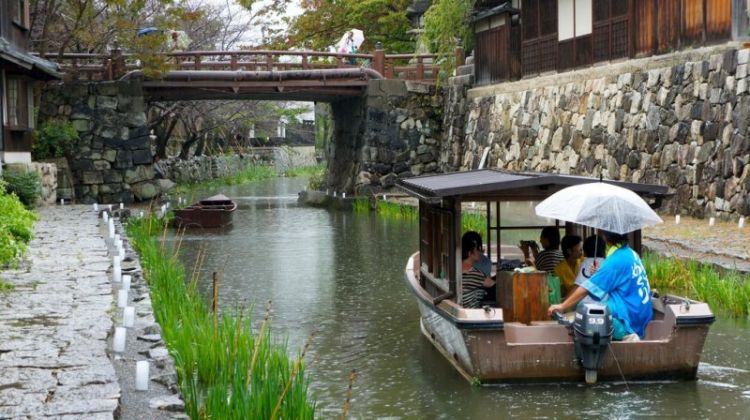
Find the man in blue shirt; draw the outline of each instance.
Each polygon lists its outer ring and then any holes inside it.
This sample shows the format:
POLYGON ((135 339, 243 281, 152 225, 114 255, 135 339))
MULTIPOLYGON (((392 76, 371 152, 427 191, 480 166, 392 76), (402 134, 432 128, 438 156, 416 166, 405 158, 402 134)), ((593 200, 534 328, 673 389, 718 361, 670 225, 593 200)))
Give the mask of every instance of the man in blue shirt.
POLYGON ((571 294, 563 303, 550 306, 547 313, 562 312, 573 307, 586 296, 590 295, 595 299, 606 303, 613 318, 614 340, 637 341, 645 336, 645 329, 653 314, 650 286, 642 263, 637 253, 628 246, 626 236, 610 232, 602 232, 608 245, 607 257, 594 275, 571 294))

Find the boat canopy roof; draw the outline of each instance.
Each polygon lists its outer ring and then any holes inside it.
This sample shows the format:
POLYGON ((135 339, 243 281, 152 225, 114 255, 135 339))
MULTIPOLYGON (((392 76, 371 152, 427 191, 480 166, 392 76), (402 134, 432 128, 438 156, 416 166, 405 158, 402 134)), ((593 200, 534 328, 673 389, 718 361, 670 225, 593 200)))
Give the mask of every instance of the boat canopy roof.
POLYGON ((666 186, 606 180, 583 176, 530 172, 515 172, 495 169, 476 170, 408 178, 399 180, 396 184, 408 194, 428 203, 438 202, 444 199, 456 199, 462 201, 480 201, 487 200, 510 201, 541 200, 566 187, 574 185, 596 182, 605 182, 628 189, 642 196, 657 198, 657 202, 669 192, 666 186))

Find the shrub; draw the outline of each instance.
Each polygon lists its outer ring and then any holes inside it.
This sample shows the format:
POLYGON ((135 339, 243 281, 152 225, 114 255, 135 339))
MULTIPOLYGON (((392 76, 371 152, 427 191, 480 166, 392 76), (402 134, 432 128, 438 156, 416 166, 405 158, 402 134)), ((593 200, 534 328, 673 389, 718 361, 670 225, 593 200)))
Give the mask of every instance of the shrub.
POLYGON ((5 190, 9 193, 14 193, 27 208, 33 207, 41 194, 41 180, 38 173, 31 171, 24 172, 20 171, 5 171, 2 176, 6 182, 5 190))
POLYGON ((78 133, 70 121, 56 120, 49 120, 43 124, 40 128, 34 131, 32 147, 32 155, 34 160, 46 159, 64 157, 70 153, 77 143, 79 139, 78 133))
POLYGON ((5 192, 5 183, 0 179, 0 266, 4 266, 16 264, 18 259, 25 254, 27 247, 27 243, 31 240, 33 223, 36 219, 35 214, 25 209, 15 194, 9 194, 5 192))

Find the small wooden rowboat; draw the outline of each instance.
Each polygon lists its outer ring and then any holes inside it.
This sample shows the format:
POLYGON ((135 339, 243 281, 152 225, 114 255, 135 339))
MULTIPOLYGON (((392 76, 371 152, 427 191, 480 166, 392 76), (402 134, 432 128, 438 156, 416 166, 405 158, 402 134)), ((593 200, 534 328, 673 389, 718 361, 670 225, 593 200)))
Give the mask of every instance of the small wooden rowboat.
POLYGON ((180 227, 190 227, 213 228, 223 227, 231 224, 233 214, 237 207, 237 204, 223 194, 219 194, 192 204, 184 208, 175 210, 175 226, 180 227))
MULTIPOLYGON (((589 369, 576 349, 578 341, 570 327, 549 319, 547 310, 553 286, 544 272, 505 271, 503 261, 513 249, 502 239, 514 231, 525 230, 536 236, 542 226, 534 223, 525 226, 504 223, 501 203, 509 201, 538 202, 564 187, 599 180, 577 176, 482 170, 402 179, 398 186, 419 200, 420 228, 420 250, 409 258, 404 271, 407 288, 415 296, 420 312, 420 331, 468 381, 483 383, 533 381, 577 381, 653 379, 695 379, 702 350, 714 315, 705 303, 678 297, 652 295, 653 319, 647 326, 644 338, 638 342, 611 341, 601 354, 599 367, 589 369), (481 203, 486 211, 487 226, 481 233, 496 268, 497 296, 481 308, 464 308, 461 304, 462 283, 461 268, 462 203, 481 203)), ((613 182, 651 199, 658 205, 667 188, 661 186, 613 182)), ((593 232, 581 225, 554 223, 558 228, 584 237, 593 232)), ((638 253, 641 249, 641 231, 631 233, 629 243, 638 253)), ((601 336, 595 335, 594 340, 599 346, 601 336)))

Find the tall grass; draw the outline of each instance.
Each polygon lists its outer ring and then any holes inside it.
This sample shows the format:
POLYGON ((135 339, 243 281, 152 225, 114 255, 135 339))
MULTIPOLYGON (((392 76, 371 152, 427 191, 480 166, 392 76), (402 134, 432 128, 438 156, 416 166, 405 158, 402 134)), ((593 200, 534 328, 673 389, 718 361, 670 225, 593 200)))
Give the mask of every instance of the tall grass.
POLYGON ((319 164, 319 165, 300 167, 289 168, 286 172, 284 176, 291 177, 307 177, 309 178, 324 175, 326 168, 324 165, 319 164))
POLYGON ((486 215, 482 213, 473 213, 464 211, 462 214, 462 232, 473 231, 480 232, 478 233, 482 234, 486 231, 487 227, 486 215))
POLYGON ((273 166, 259 165, 249 167, 236 175, 223 177, 201 182, 181 184, 175 187, 171 192, 178 194, 189 194, 201 189, 206 189, 219 187, 229 185, 236 185, 256 181, 274 178, 279 175, 273 166))
POLYGON ((289 357, 286 346, 272 341, 268 316, 270 305, 266 308, 266 317, 255 335, 246 311, 239 309, 232 314, 212 312, 197 291, 197 272, 201 263, 196 263, 195 271, 188 282, 184 268, 178 261, 178 249, 167 249, 164 242, 158 243, 156 239, 164 230, 162 222, 154 218, 137 219, 132 219, 128 224, 128 233, 140 257, 145 276, 150 286, 155 316, 162 328, 164 339, 175 362, 180 386, 187 414, 193 419, 258 418, 310 419, 314 417, 315 403, 310 401, 303 360, 304 353, 293 359, 289 357))
POLYGON ((662 291, 678 293, 697 300, 705 302, 713 309, 735 316, 750 316, 750 276, 731 270, 721 270, 692 260, 686 261, 680 259, 660 257, 654 254, 646 252, 643 256, 643 262, 652 288, 662 291))
POLYGON ((352 204, 352 209, 354 213, 363 214, 368 214, 370 211, 370 203, 369 199, 365 198, 356 198, 352 204))
POLYGON ((417 207, 388 201, 378 201, 377 208, 378 214, 383 217, 413 221, 417 221, 419 217, 419 212, 417 207))

